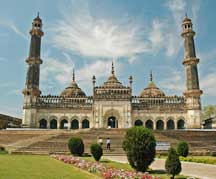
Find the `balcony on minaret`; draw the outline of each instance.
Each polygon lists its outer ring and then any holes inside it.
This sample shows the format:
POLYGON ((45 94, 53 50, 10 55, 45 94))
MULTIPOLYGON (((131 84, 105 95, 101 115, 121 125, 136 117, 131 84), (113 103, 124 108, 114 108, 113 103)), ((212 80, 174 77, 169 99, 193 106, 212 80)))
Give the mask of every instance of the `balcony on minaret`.
POLYGON ((35 35, 40 37, 44 35, 43 31, 42 30, 42 20, 39 16, 39 12, 37 16, 33 21, 32 24, 32 30, 31 28, 30 33, 32 36, 35 35))
POLYGON ((187 14, 182 23, 182 35, 181 33, 182 37, 187 34, 190 33, 192 33, 190 34, 194 36, 195 34, 195 32, 193 30, 193 25, 191 19, 187 17, 187 14))

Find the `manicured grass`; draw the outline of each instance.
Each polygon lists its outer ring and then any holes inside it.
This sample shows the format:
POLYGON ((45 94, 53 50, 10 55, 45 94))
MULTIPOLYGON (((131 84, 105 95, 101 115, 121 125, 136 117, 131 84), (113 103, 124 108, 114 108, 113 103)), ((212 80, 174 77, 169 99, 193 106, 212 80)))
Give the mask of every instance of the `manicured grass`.
MULTIPOLYGON (((113 161, 106 159, 101 159, 100 162, 101 163, 104 165, 109 166, 107 167, 112 167, 118 169, 122 169, 131 171, 132 170, 133 170, 131 166, 129 164, 125 164, 118 162, 113 161)), ((89 161, 96 161, 92 158, 94 157, 83 157, 81 158, 89 161)))
MULTIPOLYGON (((105 165, 111 167, 119 169, 130 170, 135 170, 128 164, 127 164, 116 162, 106 159, 101 159, 100 162, 105 165)), ((153 170, 149 169, 149 174, 151 174, 153 176, 157 176, 162 179, 170 179, 170 176, 165 173, 165 171, 163 171, 153 170)), ((95 160, 91 157, 83 157, 81 158, 89 161, 93 161, 95 160)), ((180 175, 179 175, 174 178, 176 179, 186 179, 187 177, 180 175)))
POLYGON ((193 162, 199 163, 210 164, 216 165, 216 157, 210 156, 190 156, 186 157, 180 157, 181 162, 182 161, 193 162))
MULTIPOLYGON (((181 162, 182 161, 191 162, 199 163, 210 164, 216 165, 216 157, 214 156, 190 156, 186 157, 180 157, 181 162)), ((165 159, 168 157, 166 156, 162 155, 164 156, 157 156, 157 158, 161 158, 165 159)))
POLYGON ((3 155, 0 155, 0 179, 54 179, 97 179, 101 178, 97 176, 89 173, 87 171, 81 170, 73 166, 54 159, 48 156, 30 155, 9 155, 5 154, 5 155, 1 154, 3 155))

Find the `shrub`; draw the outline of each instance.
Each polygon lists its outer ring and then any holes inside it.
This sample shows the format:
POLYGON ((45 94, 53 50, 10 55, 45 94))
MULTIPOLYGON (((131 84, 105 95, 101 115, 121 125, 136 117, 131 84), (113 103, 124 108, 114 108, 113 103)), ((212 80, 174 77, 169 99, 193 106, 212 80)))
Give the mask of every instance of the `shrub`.
POLYGON ((184 141, 180 141, 177 146, 177 152, 179 156, 187 157, 189 153, 189 148, 188 143, 184 141))
POLYGON ((175 149, 171 147, 169 150, 168 157, 166 160, 165 164, 165 168, 167 172, 167 173, 172 175, 171 178, 172 179, 174 179, 175 175, 179 174, 181 171, 181 163, 179 159, 179 157, 175 149))
POLYGON ((96 161, 99 161, 101 157, 103 154, 103 150, 100 144, 95 143, 93 144, 92 144, 90 148, 91 152, 91 153, 96 161))
POLYGON ((145 128, 142 126, 137 126, 131 128, 127 131, 123 141, 123 148, 127 155, 128 160, 131 166, 137 171, 145 172, 150 164, 154 161, 154 159, 156 152, 156 141, 150 129, 145 128))
POLYGON ((71 154, 75 155, 82 156, 82 155, 84 152, 84 145, 82 139, 77 137, 73 137, 71 138, 70 138, 68 143, 68 147, 71 153, 71 154))
POLYGON ((0 154, 3 154, 8 153, 5 148, 6 147, 0 146, 0 154))

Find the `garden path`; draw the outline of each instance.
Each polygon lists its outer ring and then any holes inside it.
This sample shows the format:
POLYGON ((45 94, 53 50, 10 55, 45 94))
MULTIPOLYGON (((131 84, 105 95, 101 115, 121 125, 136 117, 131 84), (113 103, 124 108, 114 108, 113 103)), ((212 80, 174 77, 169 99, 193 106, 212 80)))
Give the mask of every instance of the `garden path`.
MULTIPOLYGON (((205 164, 190 162, 181 162, 182 166, 182 170, 181 174, 188 176, 192 176, 195 177, 202 179, 216 179, 216 165, 205 164)), ((165 159, 154 159, 156 160, 152 163, 151 168, 155 170, 165 170, 165 159)), ((126 156, 105 156, 104 158, 114 161, 124 163, 128 163, 127 158, 126 156)))

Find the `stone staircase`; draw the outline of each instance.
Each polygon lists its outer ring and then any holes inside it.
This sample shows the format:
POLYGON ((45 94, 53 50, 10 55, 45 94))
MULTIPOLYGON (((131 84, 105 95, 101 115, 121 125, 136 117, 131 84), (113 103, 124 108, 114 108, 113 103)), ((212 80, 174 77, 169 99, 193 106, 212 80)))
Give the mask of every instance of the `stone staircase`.
MULTIPOLYGON (((14 146, 12 153, 21 154, 65 154, 69 153, 67 145, 69 138, 73 136, 81 137, 83 139, 85 146, 85 153, 90 153, 90 146, 92 142, 97 142, 98 137, 103 138, 104 142, 103 148, 104 155, 126 155, 122 148, 122 144, 123 138, 126 132, 126 129, 81 129, 79 130, 40 130, 18 131, 10 131, 4 132, 0 131, 0 145, 4 144, 8 146, 14 146), (108 136, 111 140, 111 151, 106 151, 106 139, 108 136)), ((187 141, 190 146, 190 151, 195 155, 204 155, 209 154, 213 151, 216 151, 216 131, 194 131, 174 130, 166 131, 153 131, 155 137, 158 142, 164 142, 174 146, 176 145, 178 141, 183 140, 187 141)), ((167 153, 167 151, 157 151, 157 153, 167 153)))
POLYGON ((14 152, 15 153, 30 154, 56 154, 69 153, 68 147, 67 145, 68 141, 72 136, 77 137, 81 137, 83 140, 85 147, 85 153, 90 153, 90 146, 93 142, 97 142, 99 136, 104 139, 103 140, 104 144, 103 145, 103 151, 104 155, 125 155, 125 154, 121 146, 122 144, 123 137, 126 130, 121 129, 115 130, 117 129, 92 129, 88 130, 81 130, 78 132, 69 131, 65 131, 58 135, 49 138, 45 140, 39 141, 30 145, 26 147, 21 148, 14 152), (111 149, 110 151, 106 150, 106 139, 108 136, 111 140, 111 149))

